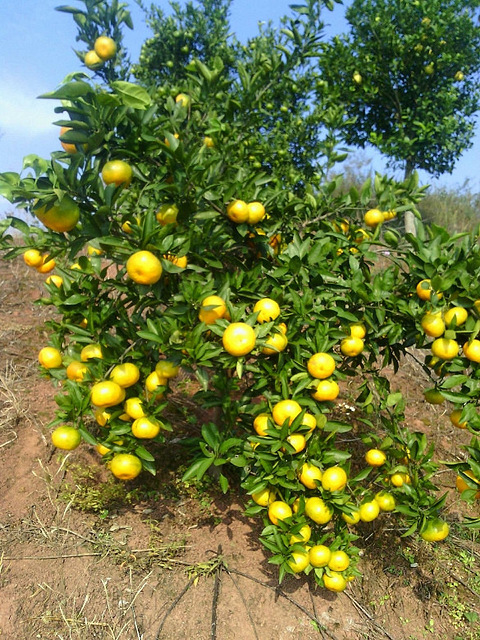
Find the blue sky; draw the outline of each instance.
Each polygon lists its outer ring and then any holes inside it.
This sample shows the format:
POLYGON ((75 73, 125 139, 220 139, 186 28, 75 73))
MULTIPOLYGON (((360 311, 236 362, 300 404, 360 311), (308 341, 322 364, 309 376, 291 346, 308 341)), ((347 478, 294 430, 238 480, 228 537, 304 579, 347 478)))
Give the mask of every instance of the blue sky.
MULTIPOLYGON (((53 10, 60 4, 67 4, 69 0, 1 0, 2 7, 0 25, 0 59, 4 62, 0 68, 0 171, 20 171, 23 157, 31 152, 47 158, 50 152, 58 148, 58 128, 51 125, 55 118, 53 101, 35 99, 40 94, 54 89, 69 72, 83 69, 73 50, 75 46, 76 27, 70 15, 53 10)), ((242 40, 256 34, 258 22, 271 20, 276 24, 280 17, 289 12, 288 6, 293 0, 233 0, 231 20, 232 28, 242 40)), ((468 178, 470 189, 480 192, 480 134, 476 134, 474 147, 461 158, 453 174, 434 181, 427 176, 421 176, 422 181, 449 187, 461 186, 468 178)), ((126 29, 126 38, 132 61, 137 59, 142 43, 149 35, 142 13, 136 4, 131 0, 130 5, 135 27, 134 33, 126 29)), ((331 23, 331 31, 341 32, 344 28, 343 8, 339 5, 333 14, 326 12, 325 19, 331 23)), ((383 171, 383 160, 374 151, 361 154, 367 158, 371 158, 373 170, 383 171)), ((11 210, 10 204, 0 198, 0 213, 11 210)), ((168 8, 167 0, 156 0, 161 7, 168 8)), ((81 6, 75 0, 71 0, 70 4, 81 6)))

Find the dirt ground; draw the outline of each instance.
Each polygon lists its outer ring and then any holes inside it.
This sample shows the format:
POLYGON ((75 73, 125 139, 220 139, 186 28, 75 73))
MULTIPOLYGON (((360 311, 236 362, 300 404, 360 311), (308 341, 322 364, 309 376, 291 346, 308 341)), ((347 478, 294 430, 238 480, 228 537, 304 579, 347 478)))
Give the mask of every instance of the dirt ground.
MULTIPOLYGON (((457 526, 461 514, 478 515, 478 507, 467 507, 453 490, 455 475, 442 466, 436 479, 441 488, 449 491, 447 515, 453 531, 446 542, 433 546, 415 538, 400 538, 388 516, 362 527, 362 578, 354 581, 343 594, 336 595, 315 587, 312 578, 288 576, 278 587, 277 572, 258 541, 261 524, 243 516, 243 495, 233 493, 222 496, 212 482, 186 486, 178 481, 173 470, 181 461, 182 452, 174 450, 155 479, 125 485, 111 480, 96 455, 86 444, 66 456, 51 447, 47 425, 55 413, 54 386, 40 375, 36 355, 48 338, 43 323, 50 311, 33 302, 42 294, 43 278, 17 260, 0 263, 0 462, 3 472, 0 478, 0 638, 10 640, 54 639, 101 640, 260 640, 361 639, 420 640, 436 636, 437 640, 480 640, 480 546, 474 534, 457 526)), ((436 445, 437 459, 461 459, 469 435, 452 427, 444 409, 424 403, 419 378, 424 374, 413 361, 406 361, 399 374, 392 376, 394 386, 402 390, 408 401, 408 420, 412 428, 426 432, 436 445)))

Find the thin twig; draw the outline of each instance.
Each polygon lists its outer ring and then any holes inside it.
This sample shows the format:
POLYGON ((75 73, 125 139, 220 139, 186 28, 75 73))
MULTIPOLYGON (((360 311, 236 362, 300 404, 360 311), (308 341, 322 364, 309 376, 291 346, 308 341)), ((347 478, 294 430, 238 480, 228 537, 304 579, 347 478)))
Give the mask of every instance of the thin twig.
POLYGON ((273 591, 286 599, 303 612, 304 614, 318 625, 320 630, 333 640, 338 640, 337 636, 333 635, 325 626, 320 623, 317 618, 301 605, 290 597, 287 593, 283 592, 278 586, 273 587, 269 584, 238 570, 231 569, 228 570, 235 574, 251 580, 273 591))
POLYGON ((239 594, 242 601, 244 605, 256 640, 260 640, 257 633, 255 624, 250 612, 249 608, 241 590, 237 582, 233 577, 228 567, 224 566, 222 567, 232 581, 239 594))
POLYGON ((12 561, 35 560, 37 561, 44 560, 55 560, 60 559, 75 558, 95 556, 101 556, 103 552, 86 552, 84 553, 71 554, 48 556, 22 556, 18 557, 10 556, 6 556, 2 559, 12 561))
POLYGON ((387 630, 383 628, 380 624, 378 624, 370 613, 354 598, 349 594, 345 592, 345 594, 350 600, 357 610, 361 612, 371 623, 374 627, 380 631, 387 637, 391 640, 396 640, 389 634, 387 630))
MULTIPOLYGON (((138 590, 130 604, 130 608, 132 612, 132 617, 134 625, 138 640, 142 640, 142 635, 138 626, 136 613, 135 606, 135 601, 140 592, 141 592, 146 584, 146 577, 144 583, 138 590)), ((130 567, 129 573, 130 585, 133 591, 132 574, 132 570, 130 567)))
MULTIPOLYGON (((217 567, 215 574, 214 587, 212 606, 211 638, 211 640, 216 640, 217 634, 216 632, 217 628, 217 613, 218 601, 220 590, 220 578, 222 569, 224 565, 221 562, 217 567)), ((219 543, 217 551, 217 556, 221 556, 222 551, 222 547, 219 543)))
POLYGON ((1 448, 17 440, 18 438, 18 436, 16 432, 12 430, 11 429, 11 433, 15 436, 14 437, 1 444, 0 447, 1 448))
POLYGON ((160 640, 160 635, 162 631, 167 618, 172 611, 178 603, 183 597, 194 583, 196 577, 192 577, 186 585, 182 591, 173 602, 166 612, 163 618, 157 633, 154 640, 160 640))

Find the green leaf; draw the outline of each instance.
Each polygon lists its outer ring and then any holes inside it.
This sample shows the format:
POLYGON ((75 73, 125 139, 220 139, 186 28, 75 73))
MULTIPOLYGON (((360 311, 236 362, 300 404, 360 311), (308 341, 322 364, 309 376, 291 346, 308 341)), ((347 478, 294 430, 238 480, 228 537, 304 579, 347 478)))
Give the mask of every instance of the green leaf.
POLYGON ((213 463, 215 458, 209 457, 207 458, 202 458, 194 462, 187 470, 182 477, 182 481, 184 482, 194 477, 196 477, 198 481, 203 477, 206 472, 213 463))
POLYGON ((217 450, 220 443, 220 436, 217 427, 212 423, 208 423, 203 425, 202 430, 202 435, 205 441, 213 450, 217 450))
POLYGON ((219 479, 219 483, 223 493, 227 493, 229 489, 229 483, 227 478, 222 474, 220 474, 219 479))
POLYGON ((73 14, 82 14, 86 16, 87 14, 79 9, 77 8, 66 5, 62 5, 54 8, 56 11, 68 13, 73 14))
POLYGON ((152 454, 151 454, 142 446, 138 446, 135 450, 135 454, 140 458, 143 460, 147 461, 154 462, 155 459, 152 454))
POLYGON ((151 98, 146 89, 138 85, 124 81, 116 81, 112 83, 113 90, 114 89, 124 105, 137 109, 146 109, 151 103, 151 98))
POLYGON ((87 83, 82 81, 73 81, 75 82, 70 82, 62 86, 58 89, 52 92, 47 93, 37 96, 42 99, 76 100, 81 97, 94 93, 94 89, 87 83))

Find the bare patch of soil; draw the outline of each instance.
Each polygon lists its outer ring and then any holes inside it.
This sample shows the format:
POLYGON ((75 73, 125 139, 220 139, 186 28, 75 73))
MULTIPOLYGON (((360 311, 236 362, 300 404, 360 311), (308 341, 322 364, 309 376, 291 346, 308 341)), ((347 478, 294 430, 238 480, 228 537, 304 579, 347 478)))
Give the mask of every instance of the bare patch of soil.
MULTIPOLYGON (((413 539, 400 539, 388 517, 362 528, 363 577, 338 596, 315 587, 311 578, 288 576, 279 587, 277 573, 257 539, 262 525, 244 516, 241 494, 221 495, 212 483, 184 486, 175 479, 174 465, 181 454, 174 451, 156 478, 126 486, 111 480, 87 444, 65 456, 52 448, 46 426, 55 412, 54 387, 39 375, 35 355, 48 338, 42 324, 50 311, 33 303, 42 292, 43 278, 18 261, 0 262, 0 449, 2 509, 0 519, 0 637, 12 640, 53 639, 172 640, 260 640, 363 639, 418 640, 435 636, 439 640, 480 639, 479 617, 478 543, 455 528, 447 543, 433 547, 413 539)), ((461 457, 460 445, 468 442, 470 436, 451 426, 443 409, 425 403, 421 393, 421 370, 412 359, 391 380, 408 397, 408 423, 434 440, 439 460, 461 457)), ((453 524, 465 512, 475 516, 475 507, 467 507, 453 490, 454 474, 442 467, 437 482, 450 493, 449 518, 453 524)))

